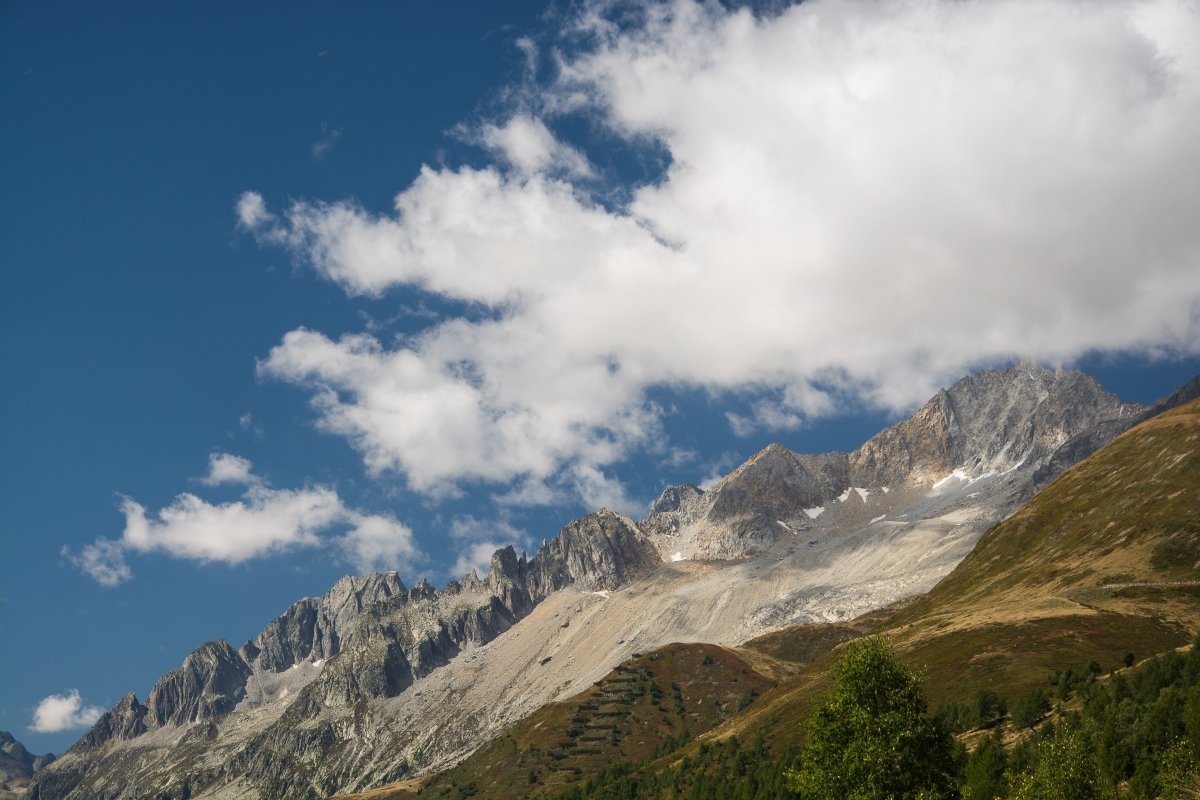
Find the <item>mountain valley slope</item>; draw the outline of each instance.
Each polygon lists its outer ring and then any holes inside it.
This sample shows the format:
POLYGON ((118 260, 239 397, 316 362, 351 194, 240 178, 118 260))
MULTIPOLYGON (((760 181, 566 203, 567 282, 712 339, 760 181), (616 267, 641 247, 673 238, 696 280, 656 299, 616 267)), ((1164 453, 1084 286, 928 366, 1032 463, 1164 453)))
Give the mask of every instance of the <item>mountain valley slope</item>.
MULTIPOLYGON (((485 798, 550 797, 599 777, 606 796, 669 797, 683 792, 706 769, 705 748, 718 742, 762 740, 775 759, 793 753, 802 740, 804 719, 830 687, 828 671, 837 644, 868 632, 887 635, 904 660, 926 674, 926 689, 934 705, 946 701, 971 702, 983 687, 1014 702, 1056 672, 1095 661, 1107 670, 1119 667, 1129 651, 1144 659, 1190 642, 1200 630, 1200 399, 1148 419, 1073 468, 1011 517, 988 530, 971 554, 944 580, 924 595, 843 624, 810 624, 787 628, 723 651, 726 658, 736 658, 773 687, 727 719, 716 720, 691 743, 676 738, 683 727, 659 706, 637 699, 619 704, 623 728, 657 749, 630 747, 628 734, 590 745, 586 767, 577 774, 579 724, 594 701, 588 692, 538 711, 451 769, 426 780, 370 793, 375 800, 398 800, 405 797, 456 798, 468 791, 485 798)), ((609 677, 659 672, 662 661, 674 659, 668 674, 689 674, 703 680, 708 653, 692 653, 688 664, 675 644, 627 660, 609 677)))
POLYGON ((796 623, 845 621, 930 589, 968 554, 982 533, 1016 509, 1045 465, 1064 460, 1059 449, 1082 436, 1103 439, 1131 425, 1145 409, 1119 401, 1086 376, 1022 363, 1008 370, 975 374, 937 395, 913 416, 875 436, 856 452, 805 456, 773 444, 704 492, 692 486, 668 487, 641 523, 604 510, 570 523, 531 558, 502 549, 484 579, 472 574, 438 591, 424 582, 407 589, 394 573, 342 580, 323 597, 301 600, 238 651, 221 641, 205 644, 157 684, 144 705, 130 694, 36 781, 33 798, 321 797, 442 770, 545 705, 580 694, 634 654, 680 641, 732 646, 796 623))

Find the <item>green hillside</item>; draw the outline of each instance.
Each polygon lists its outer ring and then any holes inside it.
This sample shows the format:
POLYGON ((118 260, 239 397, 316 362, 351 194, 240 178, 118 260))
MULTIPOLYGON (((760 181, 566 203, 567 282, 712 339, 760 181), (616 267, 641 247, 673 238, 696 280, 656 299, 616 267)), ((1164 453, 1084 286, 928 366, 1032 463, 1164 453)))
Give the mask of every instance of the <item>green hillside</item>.
MULTIPOLYGON (((971 704, 985 688, 1013 706, 1067 670, 1110 673, 1132 655, 1138 660, 1185 645, 1200 628, 1200 400, 1145 421, 1063 475, 1012 517, 990 530, 958 568, 929 593, 896 609, 871 614, 849 626, 803 626, 769 635, 735 650, 701 645, 673 645, 634 660, 579 697, 541 710, 454 768, 433 778, 420 789, 420 797, 516 797, 561 795, 611 797, 717 796, 707 786, 742 786, 740 797, 775 797, 783 766, 802 746, 802 723, 830 689, 828 669, 841 641, 864 632, 886 633, 904 662, 922 672, 931 705, 971 704), (596 728, 598 710, 618 711, 596 728)), ((372 798, 412 796, 417 785, 370 792, 372 798)))

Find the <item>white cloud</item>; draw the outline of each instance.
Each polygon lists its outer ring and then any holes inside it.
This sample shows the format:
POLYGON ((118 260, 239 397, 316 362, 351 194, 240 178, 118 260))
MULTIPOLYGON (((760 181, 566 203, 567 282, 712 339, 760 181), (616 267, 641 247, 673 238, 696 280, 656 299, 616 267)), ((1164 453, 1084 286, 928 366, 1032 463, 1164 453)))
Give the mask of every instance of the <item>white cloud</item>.
POLYGON ((105 587, 114 587, 132 578, 133 574, 125 559, 125 548, 122 542, 100 537, 92 543, 84 546, 77 556, 64 546, 60 551, 61 555, 76 567, 105 587))
POLYGON ((252 474, 252 462, 242 457, 225 453, 214 453, 209 456, 209 473, 204 477, 197 480, 208 486, 214 486, 229 483, 247 485, 257 483, 259 479, 252 474))
POLYGON ((374 515, 354 515, 354 528, 339 539, 340 547, 348 562, 361 572, 394 570, 405 571, 407 567, 423 558, 415 542, 411 529, 388 516, 374 515))
POLYGON ((126 548, 141 552, 163 552, 178 557, 206 562, 219 561, 234 565, 259 556, 299 547, 312 547, 321 543, 319 533, 347 519, 347 510, 334 490, 324 487, 296 490, 278 490, 251 485, 242 500, 212 504, 190 493, 180 494, 167 506, 152 514, 132 498, 124 498, 120 507, 127 520, 121 541, 126 548))
POLYGON ((519 114, 512 117, 502 126, 487 124, 482 127, 480 137, 482 144, 522 173, 529 174, 560 171, 575 177, 591 177, 593 171, 585 156, 577 150, 557 140, 542 121, 525 114, 519 114))
POLYGON ((463 480, 500 484, 517 500, 571 491, 589 502, 626 503, 606 470, 638 448, 661 447, 660 410, 645 399, 651 387, 682 386, 776 398, 733 424, 785 429, 833 408, 832 396, 899 410, 915 404, 967 369, 1020 355, 1066 363, 1089 351, 1200 352, 1200 106, 1200 27, 1194 2, 1119 2, 1084 6, 1066 1, 803 3, 768 18, 682 1, 646 6, 642 25, 611 25, 592 4, 573 23, 587 49, 558 55, 559 76, 540 96, 540 114, 584 114, 636 147, 652 140, 671 157, 665 176, 634 191, 626 208, 601 206, 563 164, 558 142, 538 115, 523 112, 485 135, 508 167, 426 169, 396 197, 394 214, 377 215, 351 203, 296 203, 277 217, 251 192, 238 203, 239 220, 263 242, 284 246, 353 295, 378 296, 395 287, 415 287, 492 313, 444 320, 417 337, 388 346, 367 335, 335 339, 304 329, 293 331, 260 363, 261 373, 309 389, 323 428, 349 438, 373 471, 397 471, 418 491, 447 493, 463 480))
POLYGON ((488 574, 492 557, 497 550, 503 547, 504 543, 489 541, 467 543, 459 553, 450 571, 455 578, 460 578, 469 575, 473 570, 478 577, 483 578, 488 574))
POLYGON ((265 201, 259 193, 247 191, 241 195, 236 205, 236 212, 239 223, 242 227, 252 230, 259 228, 274 221, 274 217, 266 208, 265 201))
POLYGON ((33 722, 29 727, 30 731, 38 733, 53 733, 89 727, 95 723, 106 710, 97 706, 89 706, 84 703, 78 690, 70 689, 65 694, 48 696, 39 703, 34 712, 33 722))
POLYGON ((333 546, 358 570, 395 569, 402 571, 424 558, 413 538, 411 530, 391 516, 365 513, 347 506, 333 488, 321 486, 292 489, 272 489, 250 471, 250 461, 222 453, 210 458, 210 474, 202 481, 210 485, 232 482, 245 484, 243 496, 238 500, 213 504, 191 493, 182 493, 164 508, 152 513, 134 499, 125 496, 119 505, 126 521, 120 540, 98 539, 75 555, 65 546, 62 554, 73 564, 104 586, 115 586, 133 577, 125 559, 129 553, 163 553, 174 557, 208 563, 240 564, 248 560, 297 549, 333 546), (340 529, 349 529, 339 536, 325 535, 340 529))
POLYGON ((529 548, 531 540, 526 532, 515 527, 505 519, 482 520, 470 515, 456 517, 451 523, 450 537, 460 549, 450 574, 455 578, 460 578, 475 570, 479 577, 485 577, 489 570, 492 556, 497 550, 509 545, 518 551, 529 548))

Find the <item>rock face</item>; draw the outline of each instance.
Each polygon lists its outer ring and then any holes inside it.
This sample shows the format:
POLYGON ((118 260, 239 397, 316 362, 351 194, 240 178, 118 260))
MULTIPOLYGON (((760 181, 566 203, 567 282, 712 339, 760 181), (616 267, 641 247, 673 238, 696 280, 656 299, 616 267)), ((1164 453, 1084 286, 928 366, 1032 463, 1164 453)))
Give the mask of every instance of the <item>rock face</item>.
POLYGON ((82 753, 96 748, 110 740, 130 740, 146 732, 146 719, 149 709, 139 703, 135 694, 131 692, 123 697, 114 708, 104 714, 93 726, 71 749, 70 753, 82 753))
POLYGON ((974 373, 939 393, 907 419, 880 432, 852 453, 797 454, 778 444, 770 445, 704 493, 692 487, 669 487, 654 505, 643 526, 660 550, 688 557, 731 558, 769 546, 787 533, 808 528, 812 515, 836 502, 846 504, 873 492, 926 488, 954 473, 968 480, 1021 467, 1055 475, 1138 422, 1147 409, 1110 395, 1091 377, 1076 371, 1055 371, 1023 361, 1008 370, 974 373))
POLYGON ((974 475, 1009 469, 1022 464, 1043 462, 1070 439, 1112 420, 1131 423, 1145 408, 1137 404, 1127 403, 1105 391, 1093 378, 1079 371, 1053 371, 1028 361, 1003 371, 986 371, 971 375, 939 393, 910 418, 878 434, 849 456, 850 478, 858 486, 894 485, 911 480, 937 480, 958 467, 974 475))
POLYGON ((238 651, 222 640, 205 643, 155 684, 144 706, 130 692, 85 734, 58 768, 39 782, 34 797, 136 797, 142 778, 127 772, 125 743, 137 744, 144 736, 167 734, 180 758, 219 736, 221 721, 232 712, 277 707, 284 713, 247 740, 233 757, 217 766, 184 774, 174 768, 154 779, 163 798, 190 796, 201 785, 243 781, 260 788, 264 796, 310 796, 311 780, 301 786, 295 768, 298 759, 311 762, 343 744, 363 702, 390 699, 457 656, 464 647, 483 646, 526 616, 551 593, 572 585, 585 590, 614 589, 653 570, 662 560, 632 520, 604 509, 569 523, 530 560, 509 547, 495 552, 486 578, 472 574, 438 591, 424 580, 407 589, 394 572, 341 579, 323 597, 299 600, 238 651))
POLYGON ((7 784, 29 778, 56 759, 55 754, 48 754, 36 756, 28 752, 24 746, 7 731, 0 731, 0 788, 4 788, 7 784))
POLYGON ((342 641, 350 634, 355 622, 365 607, 405 592, 404 584, 394 571, 362 577, 347 576, 340 579, 322 598, 306 598, 294 604, 282 615, 268 625, 255 641, 244 647, 244 657, 253 661, 257 649, 259 663, 265 670, 280 671, 302 661, 328 658, 339 652, 342 641))
POLYGON ((408 589, 395 573, 343 578, 324 595, 295 603, 236 652, 224 641, 206 643, 156 684, 144 706, 129 693, 63 757, 37 777, 30 797, 120 800, 150 796, 170 800, 204 797, 315 798, 373 786, 444 765, 570 687, 607 663, 671 630, 690 640, 738 642, 757 632, 803 620, 846 618, 929 587, 957 563, 987 526, 1011 512, 1036 475, 1052 475, 1131 425, 1145 409, 1119 401, 1086 375, 1021 364, 1008 370, 975 374, 940 392, 911 417, 879 433, 854 452, 806 455, 772 444, 704 492, 692 484, 666 488, 640 524, 605 509, 568 523, 531 558, 508 547, 497 551, 484 578, 472 573, 438 591, 423 580, 408 589), (493 657, 515 670, 504 681, 489 673, 493 657), (708 565, 671 564, 698 558, 713 559, 708 565))
POLYGON ((223 639, 206 643, 188 655, 180 668, 160 678, 152 690, 147 705, 149 718, 158 726, 187 724, 223 715, 232 710, 242 695, 251 670, 242 657, 223 639))

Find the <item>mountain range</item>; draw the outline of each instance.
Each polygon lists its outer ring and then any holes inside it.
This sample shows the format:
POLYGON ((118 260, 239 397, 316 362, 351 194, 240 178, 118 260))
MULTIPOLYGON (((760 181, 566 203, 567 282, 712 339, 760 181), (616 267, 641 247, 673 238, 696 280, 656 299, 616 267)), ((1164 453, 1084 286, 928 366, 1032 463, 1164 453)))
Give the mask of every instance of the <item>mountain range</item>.
MULTIPOLYGON (((37 773, 30 797, 70 798, 325 797, 433 775, 505 741, 516 724, 577 698, 633 692, 675 692, 641 673, 706 658, 728 689, 709 712, 678 715, 679 731, 696 735, 768 706, 771 688, 800 664, 779 653, 823 653, 885 609, 956 582, 983 536, 1076 462, 1200 392, 1197 380, 1152 409, 1121 401, 1084 374, 1022 362, 1007 370, 975 373, 936 395, 917 412, 848 453, 800 454, 772 444, 704 491, 693 485, 667 487, 639 522, 605 509, 569 522, 531 557, 507 547, 495 553, 485 577, 472 573, 438 590, 423 580, 408 588, 394 572, 342 579, 321 597, 300 599, 238 649, 220 640, 201 645, 152 687, 144 703, 130 692, 57 761, 37 773), (771 637, 804 630, 783 645, 771 637)), ((681 706, 707 702, 691 678, 676 681, 681 706)), ((921 625, 895 617, 899 637, 909 642, 921 625)))

